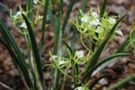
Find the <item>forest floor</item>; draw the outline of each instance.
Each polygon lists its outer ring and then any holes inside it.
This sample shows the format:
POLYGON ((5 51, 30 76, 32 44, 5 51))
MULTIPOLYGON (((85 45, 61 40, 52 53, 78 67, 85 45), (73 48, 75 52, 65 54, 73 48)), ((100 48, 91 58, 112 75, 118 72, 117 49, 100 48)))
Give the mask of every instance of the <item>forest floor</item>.
MULTIPOLYGON (((127 36, 131 30, 132 26, 132 24, 135 20, 135 0, 108 0, 109 2, 108 6, 107 7, 107 11, 111 12, 108 14, 113 15, 121 15, 121 16, 126 14, 127 16, 124 22, 120 28, 122 30, 124 37, 117 37, 115 41, 109 42, 108 47, 108 49, 103 52, 105 53, 102 53, 101 58, 105 56, 106 55, 111 54, 124 40, 127 36)), ((26 90, 25 86, 23 83, 19 73, 16 68, 13 64, 8 52, 3 45, 0 44, 0 90, 9 90, 2 86, 2 84, 4 84, 14 89, 15 90, 26 90)), ((112 83, 114 83, 122 79, 131 74, 135 73, 135 55, 130 55, 132 56, 118 58, 117 62, 111 66, 104 69, 99 73, 96 75, 98 78, 98 74, 106 73, 110 73, 113 74, 113 77, 108 79, 106 84, 97 84, 96 87, 103 90, 112 83)), ((22 49, 23 47, 26 53, 28 51, 24 48, 26 48, 24 44, 25 44, 23 40, 20 35, 17 34, 14 26, 10 23, 8 18, 2 13, 0 11, 0 15, 7 24, 8 28, 12 30, 11 31, 15 37, 17 41, 18 45, 20 45, 22 49)), ((52 32, 50 29, 46 34, 46 42, 49 42, 43 46, 43 58, 45 57, 47 60, 49 57, 48 53, 47 51, 51 50, 52 46, 53 48, 53 43, 52 32)), ((5 0, 7 1, 1 0, 0 3, 3 3, 7 5, 7 7, 16 11, 18 6, 20 5, 21 1, 17 0, 5 0)), ((87 5, 87 9, 91 8, 95 8, 100 4, 102 0, 86 0, 88 1, 87 5)), ((133 82, 130 82, 121 89, 118 90, 135 90, 135 82, 131 81, 133 82)), ((80 7, 81 3, 81 1, 78 1, 75 6, 71 15, 71 18, 73 18, 77 11, 80 7)), ((38 37, 39 35, 38 30, 37 31, 36 33, 38 37)), ((65 10, 67 7, 68 6, 65 6, 65 10)), ((68 2, 69 1, 65 2, 67 4, 68 2)), ((25 4, 24 2, 23 4, 25 4)), ((36 28, 38 29, 38 27, 36 28)))

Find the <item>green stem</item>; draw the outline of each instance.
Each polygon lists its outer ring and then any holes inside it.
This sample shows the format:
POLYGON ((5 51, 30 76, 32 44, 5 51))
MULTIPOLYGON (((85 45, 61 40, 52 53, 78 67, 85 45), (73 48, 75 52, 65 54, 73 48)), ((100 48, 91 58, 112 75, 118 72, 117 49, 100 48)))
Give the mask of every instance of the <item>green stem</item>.
POLYGON ((42 34, 40 40, 40 46, 39 44, 40 49, 41 49, 44 42, 45 32, 46 28, 45 24, 46 25, 47 20, 45 19, 47 19, 47 15, 49 4, 49 0, 43 0, 45 1, 44 12, 43 20, 42 25, 42 30, 41 28, 42 34))
MULTIPOLYGON (((61 22, 61 18, 62 20, 61 16, 62 18, 61 13, 62 12, 58 13, 58 19, 56 24, 55 22, 56 26, 55 31, 54 44, 53 55, 58 55, 60 49, 60 45, 61 41, 60 43, 61 39, 61 28, 60 30, 61 22)), ((60 72, 58 68, 54 68, 53 73, 53 79, 52 86, 52 90, 57 90, 58 88, 59 80, 60 72)))
POLYGON ((74 87, 76 88, 78 85, 79 84, 78 79, 78 65, 74 62, 73 66, 75 67, 73 67, 74 73, 74 87))

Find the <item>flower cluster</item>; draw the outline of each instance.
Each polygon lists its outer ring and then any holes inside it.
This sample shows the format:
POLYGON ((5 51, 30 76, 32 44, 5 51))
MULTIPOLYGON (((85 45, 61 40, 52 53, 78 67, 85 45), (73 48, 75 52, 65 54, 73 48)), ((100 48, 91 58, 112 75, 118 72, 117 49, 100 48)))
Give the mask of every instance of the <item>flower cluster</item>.
MULTIPOLYGON (((21 9, 21 10, 16 13, 16 14, 11 16, 11 19, 14 24, 19 26, 19 28, 23 29, 27 29, 27 27, 22 16, 22 13, 26 15, 28 14, 28 13, 24 11, 21 9)), ((41 16, 37 14, 36 15, 34 18, 35 18, 34 21, 35 25, 36 24, 41 20, 42 20, 43 16, 41 16)))
POLYGON ((21 13, 22 15, 22 13, 25 14, 27 13, 23 11, 18 11, 15 15, 11 16, 11 19, 15 25, 19 25, 20 29, 21 28, 27 29, 27 27, 24 21, 23 20, 21 13))
MULTIPOLYGON (((88 37, 90 37, 93 41, 93 39, 97 41, 98 42, 102 41, 114 25, 116 23, 116 19, 113 17, 109 17, 106 15, 103 17, 101 19, 97 12, 90 11, 89 13, 85 14, 83 14, 80 10, 80 14, 82 15, 78 16, 76 23, 75 24, 75 25, 77 29, 83 36, 88 37)), ((122 36, 123 35, 121 31, 120 30, 116 30, 116 33, 122 36)))
POLYGON ((70 64, 70 61, 68 59, 61 56, 51 55, 51 60, 52 60, 54 64, 54 68, 55 66, 59 68, 63 68, 70 64))
POLYGON ((75 51, 75 56, 73 58, 74 62, 78 64, 84 64, 88 61, 91 56, 91 54, 89 53, 85 55, 85 52, 82 50, 78 50, 80 51, 75 51))
POLYGON ((54 65, 54 67, 58 67, 59 69, 64 68, 68 66, 69 67, 72 63, 73 62, 77 64, 85 64, 91 56, 90 54, 84 55, 85 52, 82 50, 78 50, 80 51, 75 51, 75 52, 74 56, 70 55, 66 57, 62 57, 61 55, 55 56, 57 55, 51 55, 51 52, 50 55, 51 56, 50 61, 51 59, 54 65))

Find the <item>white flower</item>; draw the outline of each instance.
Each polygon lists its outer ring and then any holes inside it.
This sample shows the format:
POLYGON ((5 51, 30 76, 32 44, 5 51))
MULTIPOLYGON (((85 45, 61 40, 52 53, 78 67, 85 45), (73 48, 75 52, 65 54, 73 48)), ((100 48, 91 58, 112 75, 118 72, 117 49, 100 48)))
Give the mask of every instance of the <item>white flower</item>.
POLYGON ((19 26, 22 28, 27 29, 27 26, 25 22, 24 22, 19 26))
POLYGON ((58 57, 56 55, 52 55, 51 59, 55 59, 54 60, 58 57))
POLYGON ((81 49, 81 51, 76 51, 75 54, 78 58, 80 58, 84 57, 84 53, 81 49))
POLYGON ((116 19, 115 18, 111 18, 111 16, 108 20, 110 24, 115 24, 116 23, 116 19))
POLYGON ((75 90, 84 90, 84 88, 80 86, 80 87, 75 88, 75 90))
POLYGON ((38 18, 38 20, 42 19, 44 17, 39 15, 38 18))
POLYGON ((38 0, 33 0, 34 4, 37 4, 38 0))
POLYGON ((121 36, 124 36, 121 30, 115 30, 115 33, 121 36))
POLYGON ((62 65, 66 63, 66 61, 62 60, 60 62, 59 60, 59 65, 62 65))
POLYGON ((21 14, 23 12, 19 11, 13 16, 12 17, 14 18, 18 18, 21 14))
POLYGON ((89 19, 87 15, 85 15, 81 18, 81 22, 86 22, 84 23, 88 22, 89 19))
POLYGON ((96 19, 91 21, 90 20, 89 25, 94 26, 96 26, 100 24, 100 23, 99 19, 96 19))
POLYGON ((20 14, 24 13, 22 14, 26 14, 26 12, 22 11, 18 11, 15 15, 11 16, 14 18, 12 19, 17 19, 23 15, 20 14))
POLYGON ((107 79, 104 78, 99 81, 99 82, 101 85, 105 85, 109 83, 108 82, 107 79))
POLYGON ((101 28, 102 27, 97 26, 99 27, 97 27, 95 32, 98 33, 100 32, 101 28))
POLYGON ((97 18, 99 15, 98 16, 97 12, 92 12, 91 15, 95 18, 97 18))

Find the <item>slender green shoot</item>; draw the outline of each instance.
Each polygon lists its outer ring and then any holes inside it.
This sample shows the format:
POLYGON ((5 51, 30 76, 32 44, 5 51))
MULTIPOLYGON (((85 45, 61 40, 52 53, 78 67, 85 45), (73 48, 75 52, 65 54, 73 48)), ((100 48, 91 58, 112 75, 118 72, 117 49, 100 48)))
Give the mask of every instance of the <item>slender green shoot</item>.
POLYGON ((27 0, 26 5, 27 3, 26 7, 26 11, 29 13, 27 15, 30 20, 32 19, 32 10, 33 0, 27 0))
POLYGON ((37 67, 38 73, 40 77, 39 77, 41 82, 43 82, 43 75, 42 68, 41 59, 39 53, 38 47, 36 41, 33 31, 32 27, 27 17, 23 14, 22 15, 25 21, 28 28, 28 30, 31 42, 32 48, 34 54, 35 60, 37 67))
POLYGON ((118 89, 130 81, 135 80, 135 74, 131 74, 133 75, 130 75, 126 78, 110 86, 111 87, 106 90, 117 90, 118 89))
POLYGON ((77 0, 70 0, 69 8, 68 9, 66 13, 66 17, 65 15, 64 20, 62 27, 62 33, 64 33, 68 20, 72 11, 74 5, 76 1, 77 0))
POLYGON ((42 30, 41 28, 42 34, 40 40, 40 45, 39 45, 41 49, 44 41, 46 28, 47 18, 49 5, 49 0, 44 0, 45 4, 44 9, 44 13, 42 23, 42 30))
MULTIPOLYGON (((62 15, 61 17, 62 13, 60 11, 57 15, 57 23, 54 24, 56 24, 55 33, 54 40, 54 44, 53 55, 58 55, 60 50, 60 45, 61 41, 60 43, 61 39, 61 23, 62 15)), ((57 90, 58 88, 59 81, 60 71, 56 68, 54 68, 53 73, 53 79, 52 86, 52 90, 57 90)))
POLYGON ((82 0, 82 4, 81 8, 83 12, 85 12, 87 3, 87 0, 82 0))
POLYGON ((100 13, 100 17, 103 17, 105 12, 108 0, 104 0, 104 1, 101 8, 100 13))

